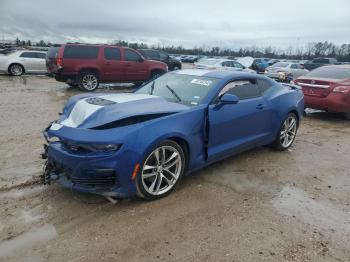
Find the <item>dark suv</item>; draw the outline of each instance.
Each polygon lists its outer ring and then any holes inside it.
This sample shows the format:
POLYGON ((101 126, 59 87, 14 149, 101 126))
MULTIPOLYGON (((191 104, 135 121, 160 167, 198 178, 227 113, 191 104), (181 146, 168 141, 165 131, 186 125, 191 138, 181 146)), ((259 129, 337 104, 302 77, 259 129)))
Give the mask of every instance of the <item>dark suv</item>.
POLYGON ((139 52, 147 59, 160 61, 166 63, 170 71, 171 70, 180 70, 182 67, 182 65, 180 61, 170 57, 168 54, 163 51, 148 49, 138 49, 139 52))
POLYGON ((304 65, 305 68, 310 71, 319 67, 327 65, 334 65, 339 64, 337 60, 338 59, 332 58, 316 58, 311 61, 306 62, 304 65))
POLYGON ((116 82, 131 82, 139 84, 150 79, 155 78, 168 71, 167 64, 160 62, 147 60, 138 52, 130 48, 106 45, 66 44, 64 45, 54 46, 49 49, 46 59, 46 64, 48 75, 54 77, 57 81, 66 82, 71 86, 78 86, 81 90, 88 91, 95 91, 98 87, 99 83, 116 82))

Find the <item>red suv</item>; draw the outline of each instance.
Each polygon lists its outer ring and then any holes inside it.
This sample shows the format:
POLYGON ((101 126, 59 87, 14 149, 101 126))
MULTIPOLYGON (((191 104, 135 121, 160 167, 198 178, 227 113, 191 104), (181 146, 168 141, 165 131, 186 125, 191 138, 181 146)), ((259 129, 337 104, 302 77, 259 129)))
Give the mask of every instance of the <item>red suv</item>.
POLYGON ((78 86, 81 90, 88 91, 95 91, 98 87, 99 83, 116 82, 131 82, 138 84, 150 79, 155 78, 168 71, 167 65, 163 62, 148 60, 144 59, 142 55, 135 50, 130 48, 106 45, 68 44, 57 46, 51 47, 47 53, 46 64, 48 75, 54 77, 57 81, 66 82, 71 86, 78 86))

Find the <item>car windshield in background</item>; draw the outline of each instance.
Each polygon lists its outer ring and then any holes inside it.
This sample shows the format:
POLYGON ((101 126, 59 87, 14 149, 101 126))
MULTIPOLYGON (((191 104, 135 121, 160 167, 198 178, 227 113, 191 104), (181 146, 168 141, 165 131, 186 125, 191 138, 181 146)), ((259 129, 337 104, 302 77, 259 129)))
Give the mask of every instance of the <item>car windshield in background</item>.
POLYGON ((219 60, 211 59, 201 59, 198 63, 202 64, 213 65, 219 62, 219 60))
POLYGON ((350 78, 350 67, 344 68, 346 67, 330 66, 324 66, 326 67, 321 67, 314 70, 308 73, 307 76, 312 77, 326 78, 333 79, 345 79, 350 78))
POLYGON ((283 68, 288 67, 289 63, 279 62, 274 64, 273 63, 272 67, 279 67, 283 68))
POLYGON ((206 97, 211 88, 217 83, 218 79, 214 78, 190 75, 175 73, 168 73, 150 82, 136 91, 136 93, 149 94, 162 97, 169 101, 183 104, 193 106, 200 104, 202 100, 206 97))

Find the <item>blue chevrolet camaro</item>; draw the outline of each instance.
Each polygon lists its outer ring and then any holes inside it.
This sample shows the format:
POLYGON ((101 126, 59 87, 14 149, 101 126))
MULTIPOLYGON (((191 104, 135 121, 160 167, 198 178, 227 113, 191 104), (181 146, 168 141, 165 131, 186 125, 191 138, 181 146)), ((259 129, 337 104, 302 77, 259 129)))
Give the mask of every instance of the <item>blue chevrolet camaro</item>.
POLYGON ((214 162, 249 149, 265 145, 271 145, 278 150, 285 150, 293 144, 304 109, 303 93, 297 86, 281 84, 261 75, 228 71, 183 70, 168 73, 144 85, 133 93, 109 94, 84 94, 71 97, 64 107, 60 119, 51 123, 44 133, 47 143, 43 157, 47 159, 43 178, 46 182, 56 181, 65 187, 75 190, 99 194, 109 197, 125 198, 137 195, 146 199, 155 199, 166 196, 174 189, 184 174, 189 174, 214 162))

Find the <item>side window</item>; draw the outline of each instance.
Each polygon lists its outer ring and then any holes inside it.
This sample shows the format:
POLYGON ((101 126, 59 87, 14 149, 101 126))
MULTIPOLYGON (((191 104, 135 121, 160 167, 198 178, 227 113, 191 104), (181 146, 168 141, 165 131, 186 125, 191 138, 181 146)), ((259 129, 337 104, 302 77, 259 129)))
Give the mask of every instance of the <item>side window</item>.
POLYGON ((260 93, 263 94, 268 90, 271 88, 271 84, 268 81, 264 80, 257 80, 258 85, 260 93))
POLYGON ((237 68, 243 69, 243 67, 240 63, 234 62, 232 63, 234 63, 234 67, 237 68))
POLYGON ((99 47, 89 46, 66 46, 64 50, 63 57, 63 58, 74 59, 93 59, 97 58, 99 49, 99 47))
POLYGON ((146 50, 147 57, 153 60, 160 60, 160 57, 158 52, 152 50, 148 50, 147 52, 146 50))
POLYGON ((37 58, 36 53, 34 52, 23 52, 20 56, 20 57, 29 58, 37 58))
POLYGON ((36 53, 37 57, 37 58, 42 59, 46 59, 46 54, 44 53, 36 53))
POLYGON ((260 96, 260 92, 257 84, 255 80, 243 80, 241 81, 234 81, 229 83, 220 91, 219 96, 219 97, 226 93, 235 95, 241 100, 252 98, 254 98, 260 96))
POLYGON ((114 48, 106 47, 104 50, 104 56, 106 60, 120 60, 121 58, 120 52, 119 48, 114 48))
POLYGON ((125 54, 124 52, 125 58, 125 60, 128 61, 139 61, 141 58, 141 56, 137 53, 131 50, 127 49, 125 49, 125 54))
POLYGON ((160 60, 167 60, 169 56, 167 56, 169 55, 164 52, 161 51, 159 52, 160 60))
POLYGON ((230 67, 231 66, 229 62, 227 61, 223 62, 220 64, 224 67, 230 67))
POLYGON ((299 68, 297 64, 292 64, 291 67, 293 69, 298 69, 299 68))

